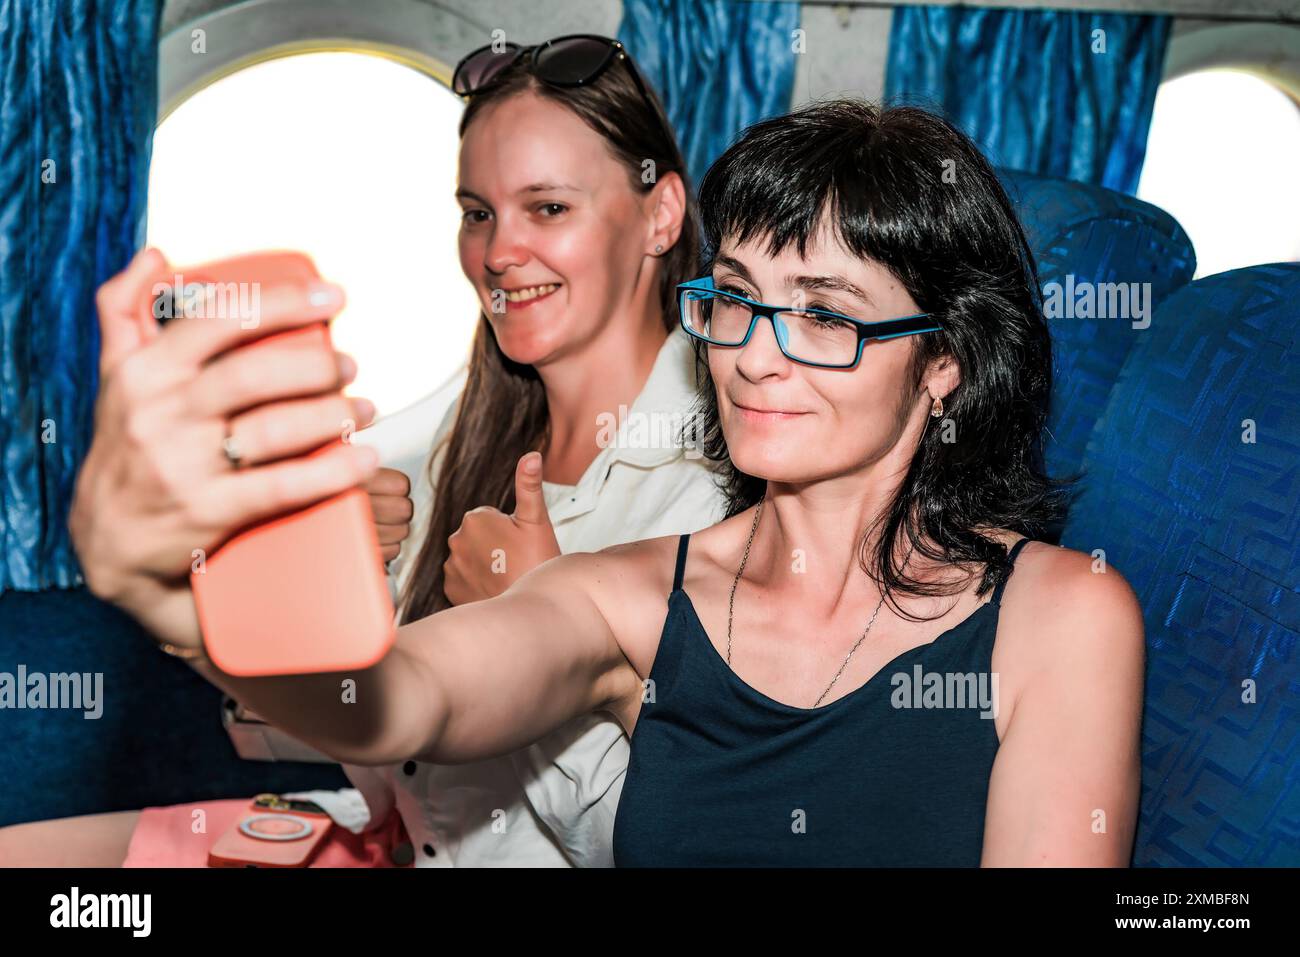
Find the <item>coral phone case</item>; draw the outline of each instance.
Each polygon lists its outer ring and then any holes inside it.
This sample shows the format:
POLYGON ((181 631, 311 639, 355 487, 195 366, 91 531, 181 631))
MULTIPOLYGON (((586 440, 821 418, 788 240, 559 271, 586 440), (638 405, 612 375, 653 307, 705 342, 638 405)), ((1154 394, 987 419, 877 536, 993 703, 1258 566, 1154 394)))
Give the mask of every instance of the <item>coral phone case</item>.
POLYGON ((316 850, 327 837, 334 823, 326 813, 284 808, 280 806, 264 806, 254 801, 236 824, 216 841, 209 851, 208 867, 260 867, 283 868, 306 867, 316 850))
MULTIPOLYGON (((234 534, 192 571, 191 583, 207 654, 220 669, 237 677, 342 671, 367 668, 381 660, 395 639, 394 614, 368 494, 358 486, 301 510, 256 523, 234 534)), ((182 293, 198 288, 191 283, 246 284, 252 289, 284 282, 311 282, 318 275, 310 258, 295 252, 271 252, 236 258, 195 268, 185 274, 182 293)), ((329 343, 328 323, 321 323, 269 335, 238 348, 260 348, 271 342, 329 343)), ((342 443, 342 437, 308 454, 315 457, 342 443)), ((158 317, 157 297, 151 295, 151 306, 158 317)))

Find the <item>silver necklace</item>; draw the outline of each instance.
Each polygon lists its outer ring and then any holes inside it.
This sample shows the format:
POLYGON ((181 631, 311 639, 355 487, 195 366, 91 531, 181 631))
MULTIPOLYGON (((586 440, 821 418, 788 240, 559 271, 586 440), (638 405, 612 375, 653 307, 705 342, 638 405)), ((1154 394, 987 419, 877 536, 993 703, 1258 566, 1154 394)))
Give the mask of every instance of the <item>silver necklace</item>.
MULTIPOLYGON (((765 493, 758 504, 740 566, 733 581, 730 594, 727 639, 727 665, 731 665, 732 623, 734 608, 734 598, 737 586, 746 564, 765 499, 765 493)), ((868 634, 886 597, 883 593, 878 604, 861 636, 846 656, 843 662, 828 686, 812 707, 818 707, 842 674, 851 658, 868 634)), ((913 545, 908 554, 908 560, 915 546, 913 545)), ((907 562, 905 558, 904 568, 907 562)))

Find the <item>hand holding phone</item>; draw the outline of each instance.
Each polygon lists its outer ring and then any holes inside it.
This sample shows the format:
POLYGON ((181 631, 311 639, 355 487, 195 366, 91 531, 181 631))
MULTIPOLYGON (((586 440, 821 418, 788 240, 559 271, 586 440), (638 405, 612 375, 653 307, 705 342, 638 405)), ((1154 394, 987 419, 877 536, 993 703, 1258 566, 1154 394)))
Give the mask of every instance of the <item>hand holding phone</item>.
MULTIPOLYGON (((193 594, 208 656, 223 672, 240 677, 361 670, 379 662, 395 639, 393 612, 368 493, 356 486, 307 507, 256 522, 236 532, 190 571, 193 594)), ((308 257, 284 251, 240 257, 193 270, 179 289, 163 289, 149 304, 158 320, 220 309, 228 321, 237 310, 241 321, 257 323, 257 304, 262 288, 297 283, 305 287, 320 277, 308 257)), ((241 350, 300 349, 332 353, 327 322, 277 332, 237 347, 241 350)), ((311 459, 347 442, 358 423, 349 417, 338 421, 338 436, 306 455, 311 459)), ((275 376, 275 366, 267 365, 267 374, 275 376)))
POLYGON ((100 370, 93 440, 79 471, 68 524, 89 592, 128 611, 159 638, 181 649, 200 648, 202 641, 190 574, 240 528, 312 506, 368 482, 377 467, 372 448, 337 442, 340 421, 352 415, 364 426, 373 414, 343 395, 338 357, 318 334, 312 348, 289 349, 265 342, 247 350, 239 347, 276 333, 322 326, 343 307, 342 292, 332 284, 295 278, 263 288, 253 323, 192 318, 161 325, 152 313, 159 289, 179 281, 180 272, 154 248, 139 252, 128 268, 100 286, 96 298, 100 335, 100 370), (232 427, 242 437, 247 467, 236 469, 222 452, 223 435, 232 427))

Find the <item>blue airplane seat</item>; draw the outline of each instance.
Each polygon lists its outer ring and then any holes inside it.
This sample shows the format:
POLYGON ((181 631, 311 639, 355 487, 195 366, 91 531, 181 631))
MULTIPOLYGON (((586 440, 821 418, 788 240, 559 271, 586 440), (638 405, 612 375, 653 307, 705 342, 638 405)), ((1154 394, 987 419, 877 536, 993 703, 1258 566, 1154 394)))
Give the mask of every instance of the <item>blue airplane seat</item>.
POLYGON ((1300 510, 1300 262, 1249 267, 1200 279, 1167 299, 1135 342, 1086 447, 1085 464, 1091 475, 1063 530, 1061 545, 1103 556, 1129 580, 1143 606, 1148 654, 1144 721, 1141 813, 1133 861, 1136 866, 1300 866, 1300 510))
MULTIPOLYGON (((1077 472, 1084 458, 1084 449, 1127 355, 1144 330, 1133 326, 1150 320, 1151 311, 1191 280, 1197 263, 1192 245, 1184 230, 1169 213, 1141 200, 1101 187, 1002 168, 998 173, 1019 215, 1038 264, 1040 283, 1046 297, 1056 296, 1056 309, 1045 308, 1053 339, 1054 377, 1044 453, 1050 475, 1060 477, 1077 472), (1135 305, 1149 309, 1145 320, 1133 318, 1133 301, 1114 300, 1101 284, 1132 283, 1143 299, 1135 305), (1097 318, 1096 301, 1105 298, 1108 311, 1127 305, 1118 318, 1097 318), (1093 309, 1084 304, 1088 292, 1093 293, 1093 309)), ((1056 542, 1059 528, 1044 536, 1056 542)))
POLYGON ((209 799, 349 785, 338 765, 249 761, 239 758, 221 723, 221 693, 179 660, 163 654, 134 619, 81 588, 0 593, 0 674, 71 673, 101 675, 99 699, 92 710, 4 708, 0 719, 0 825, 209 799))

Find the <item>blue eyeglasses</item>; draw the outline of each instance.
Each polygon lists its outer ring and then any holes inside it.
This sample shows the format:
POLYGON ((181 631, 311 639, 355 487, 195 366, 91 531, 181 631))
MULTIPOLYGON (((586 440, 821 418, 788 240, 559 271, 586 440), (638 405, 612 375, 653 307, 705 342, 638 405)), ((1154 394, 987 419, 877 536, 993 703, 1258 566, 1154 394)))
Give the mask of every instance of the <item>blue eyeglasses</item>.
POLYGON ((681 324, 690 335, 709 344, 727 347, 744 346, 750 339, 760 317, 771 321, 780 350, 791 361, 819 368, 847 369, 858 365, 865 342, 943 330, 928 312, 872 323, 827 310, 763 304, 730 292, 716 289, 711 276, 679 284, 681 324))

